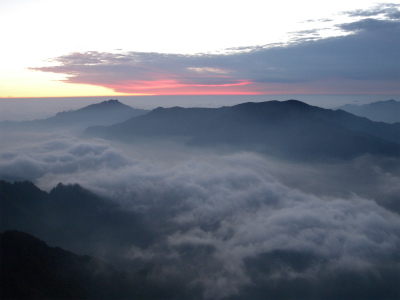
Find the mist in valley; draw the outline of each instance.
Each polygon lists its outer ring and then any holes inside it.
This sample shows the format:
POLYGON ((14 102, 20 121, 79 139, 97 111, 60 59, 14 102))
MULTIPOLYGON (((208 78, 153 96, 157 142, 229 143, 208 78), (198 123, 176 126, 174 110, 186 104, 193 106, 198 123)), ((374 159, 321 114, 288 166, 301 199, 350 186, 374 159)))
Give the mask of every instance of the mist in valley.
POLYGON ((2 230, 15 229, 34 235, 52 246, 58 246, 78 254, 96 257, 122 270, 145 277, 153 290, 156 285, 171 298, 205 299, 312 298, 336 299, 395 298, 399 296, 398 279, 400 275, 400 159, 394 155, 364 154, 349 158, 311 159, 289 159, 229 143, 193 144, 187 136, 132 136, 128 138, 104 139, 85 133, 86 127, 49 127, 46 132, 30 126, 29 130, 3 130, 0 154, 0 165, 2 184, 2 230), (23 214, 12 198, 19 193, 13 181, 32 181, 24 188, 36 190, 34 200, 25 199, 28 210, 23 214), (4 212, 5 205, 12 208, 4 212))

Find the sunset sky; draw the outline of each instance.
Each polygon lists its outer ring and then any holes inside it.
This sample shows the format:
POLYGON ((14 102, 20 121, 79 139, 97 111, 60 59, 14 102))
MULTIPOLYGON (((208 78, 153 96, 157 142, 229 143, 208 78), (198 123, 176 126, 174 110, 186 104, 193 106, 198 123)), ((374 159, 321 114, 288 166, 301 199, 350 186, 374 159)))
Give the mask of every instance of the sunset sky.
POLYGON ((50 97, 134 95, 283 94, 400 94, 400 1, 302 1, 171 1, 27 0, 1 0, 0 5, 1 46, 0 51, 0 97, 50 97))

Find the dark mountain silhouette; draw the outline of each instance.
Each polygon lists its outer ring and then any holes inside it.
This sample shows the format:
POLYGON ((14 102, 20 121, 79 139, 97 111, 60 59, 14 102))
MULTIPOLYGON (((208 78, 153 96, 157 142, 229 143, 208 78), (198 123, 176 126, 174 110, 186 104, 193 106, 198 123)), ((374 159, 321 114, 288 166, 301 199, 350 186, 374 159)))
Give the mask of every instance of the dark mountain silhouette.
POLYGON ((109 265, 88 256, 80 256, 59 248, 50 247, 42 241, 28 234, 17 231, 7 231, 0 234, 1 240, 1 299, 86 299, 90 298, 96 299, 126 298, 134 293, 128 292, 130 286, 126 280, 127 276, 121 272, 117 272, 109 265))
POLYGON ((140 271, 129 273, 120 271, 105 262, 89 256, 81 256, 57 247, 51 247, 41 240, 26 233, 13 230, 0 233, 1 261, 0 267, 1 289, 0 294, 2 299, 157 299, 164 298, 173 299, 176 295, 171 293, 168 288, 161 285, 154 285, 147 277, 146 272, 140 271))
MULTIPOLYGON (((0 231, 7 231, 1 235, 1 299, 186 299, 188 290, 193 299, 198 299, 200 294, 181 282, 170 280, 161 281, 157 276, 157 267, 153 264, 146 265, 130 260, 127 256, 132 246, 144 248, 155 242, 151 227, 156 221, 151 215, 144 226, 140 216, 132 212, 120 210, 118 206, 84 189, 78 185, 58 185, 49 193, 42 191, 29 181, 12 183, 0 181, 1 224, 0 231), (45 242, 52 246, 58 246, 64 249, 50 247, 45 242), (84 257, 73 253, 85 254, 84 257), (40 237, 40 241, 32 236, 40 237), (100 260, 92 257, 100 257, 100 260)), ((162 229, 158 227, 157 234, 162 234, 162 229)))
POLYGON ((367 153, 396 156, 400 154, 400 127, 395 125, 373 122, 365 118, 358 117, 341 110, 337 111, 311 106, 296 100, 290 100, 285 102, 273 101, 258 103, 245 103, 230 107, 212 108, 158 108, 143 116, 132 118, 124 122, 108 126, 91 127, 86 130, 87 134, 111 139, 132 140, 140 136, 151 137, 186 137, 190 145, 209 145, 226 144, 286 157, 298 159, 340 158, 347 159, 367 153))
MULTIPOLYGON (((59 184, 48 193, 41 190, 29 181, 12 183, 0 180, 1 217, 0 222, 0 230, 20 230, 36 236, 53 245, 57 245, 75 252, 96 255, 100 250, 104 253, 114 252, 120 247, 133 243, 139 246, 147 245, 152 239, 152 235, 142 223, 141 218, 135 213, 121 210, 117 205, 109 200, 104 199, 77 185, 67 185, 59 184), (106 251, 112 247, 115 251, 106 251)), ((114 257, 104 257, 113 262, 114 257)))
POLYGON ((375 102, 369 104, 361 105, 352 105, 348 104, 337 108, 343 110, 358 116, 365 117, 373 121, 379 121, 389 123, 393 123, 400 122, 400 102, 392 99, 391 100, 375 102))
POLYGON ((1 127, 23 129, 50 129, 63 127, 84 128, 88 126, 99 125, 109 125, 121 122, 135 116, 139 116, 147 113, 147 110, 135 109, 116 100, 109 100, 99 103, 90 105, 77 110, 66 111, 58 113, 54 116, 49 118, 30 121, 25 121, 19 122, 9 121, 1 122, 1 127))

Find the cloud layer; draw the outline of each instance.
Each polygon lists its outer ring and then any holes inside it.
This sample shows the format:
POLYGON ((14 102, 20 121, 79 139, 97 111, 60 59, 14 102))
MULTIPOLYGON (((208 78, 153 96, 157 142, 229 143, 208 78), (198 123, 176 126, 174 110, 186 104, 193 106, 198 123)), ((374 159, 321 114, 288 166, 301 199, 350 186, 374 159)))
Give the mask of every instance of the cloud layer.
POLYGON ((398 82, 400 75, 399 54, 400 44, 398 37, 400 33, 399 11, 397 5, 385 5, 370 11, 355 11, 345 13, 351 17, 358 17, 357 21, 335 25, 334 28, 340 32, 338 36, 323 38, 318 31, 297 32, 289 44, 237 48, 223 54, 205 54, 191 55, 133 52, 128 52, 117 54, 92 51, 88 52, 68 54, 54 59, 56 66, 31 68, 33 70, 63 74, 67 75, 66 82, 88 84, 106 87, 122 93, 157 94, 235 94, 246 93, 251 94, 274 93, 399 93, 398 82))
MULTIPOLYGON (((50 189, 58 183, 79 183, 83 186, 117 201, 123 209, 131 210, 142 215, 147 229, 155 235, 154 243, 144 249, 134 244, 119 251, 127 260, 146 269, 153 280, 167 285, 179 282, 187 289, 208 299, 262 293, 268 287, 270 292, 284 292, 280 285, 289 282, 299 296, 302 292, 295 282, 305 282, 321 296, 327 296, 319 288, 347 278, 354 281, 356 291, 369 291, 387 284, 389 293, 393 293, 394 276, 399 267, 400 229, 400 215, 386 208, 371 194, 370 199, 361 197, 365 180, 373 182, 377 195, 390 186, 392 190, 387 198, 395 196, 400 177, 398 169, 386 167, 372 157, 363 157, 341 166, 313 166, 291 165, 247 152, 232 153, 219 150, 199 150, 164 141, 151 141, 128 145, 111 144, 102 140, 81 139, 67 134, 30 135, 30 142, 11 144, 0 152, 0 168, 4 175, 34 180, 40 187, 50 189), (340 175, 350 170, 349 178, 339 179, 340 175), (341 185, 345 181, 353 181, 352 185, 341 185), (365 178, 349 179, 354 174, 365 178), (382 282, 383 278, 393 278, 382 282), (344 191, 338 191, 340 185, 344 191)), ((340 297, 341 286, 333 294, 340 297)))

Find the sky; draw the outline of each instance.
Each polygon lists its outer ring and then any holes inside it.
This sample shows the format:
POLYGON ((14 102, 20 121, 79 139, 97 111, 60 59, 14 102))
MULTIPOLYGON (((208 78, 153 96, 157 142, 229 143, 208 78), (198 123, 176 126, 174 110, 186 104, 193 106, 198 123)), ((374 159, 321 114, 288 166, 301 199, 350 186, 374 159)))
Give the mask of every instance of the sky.
POLYGON ((0 4, 0 27, 2 31, 2 46, 0 50, 0 97, 51 97, 137 95, 206 95, 281 94, 400 94, 400 1, 372 1, 368 0, 346 1, 127 1, 57 0, 2 0, 0 4))

